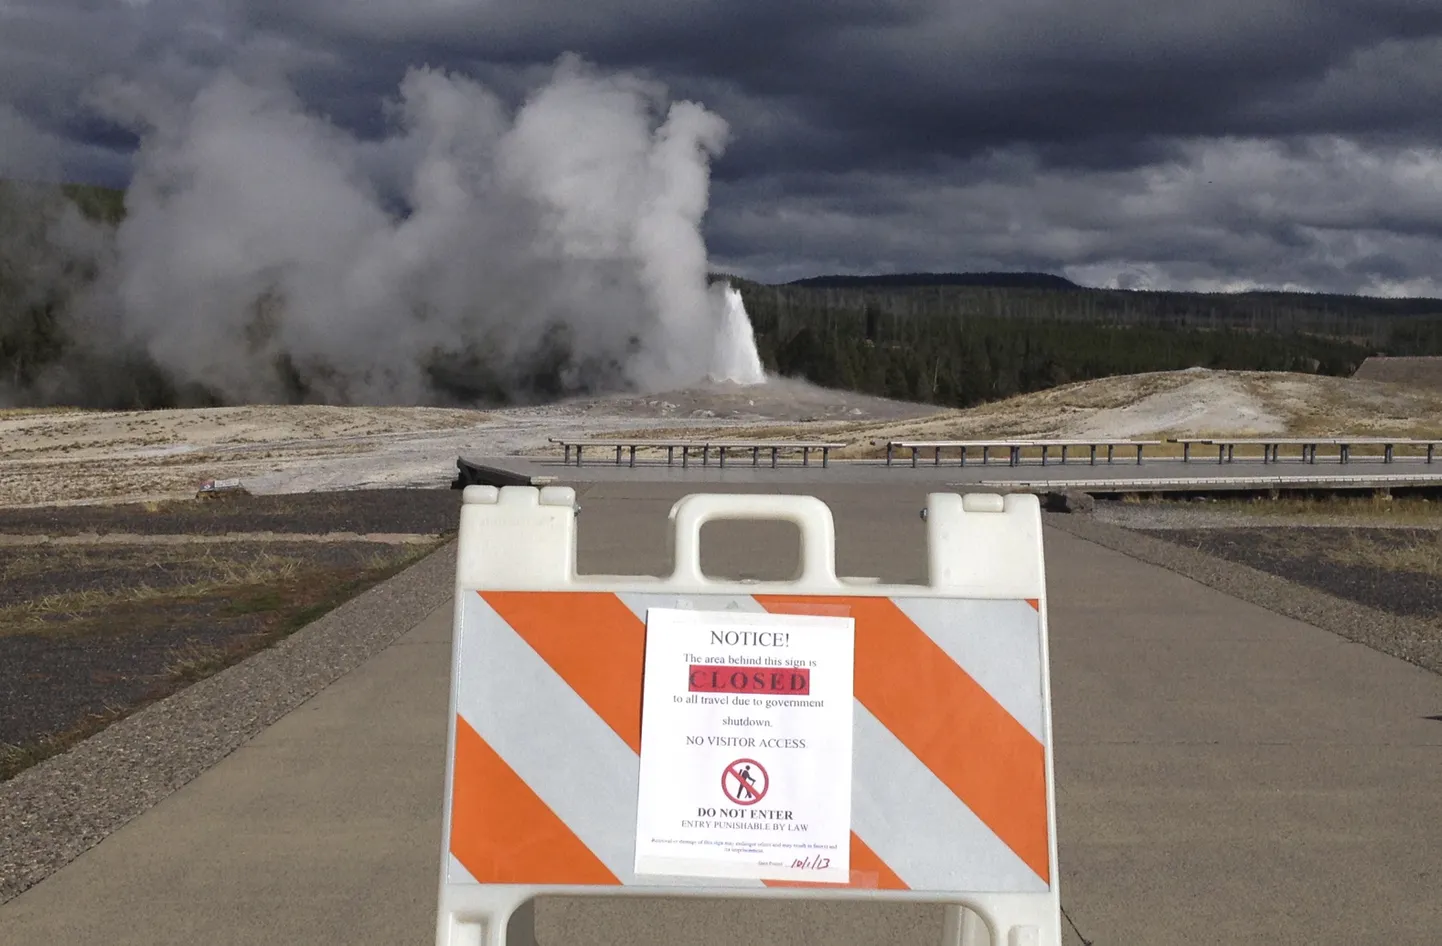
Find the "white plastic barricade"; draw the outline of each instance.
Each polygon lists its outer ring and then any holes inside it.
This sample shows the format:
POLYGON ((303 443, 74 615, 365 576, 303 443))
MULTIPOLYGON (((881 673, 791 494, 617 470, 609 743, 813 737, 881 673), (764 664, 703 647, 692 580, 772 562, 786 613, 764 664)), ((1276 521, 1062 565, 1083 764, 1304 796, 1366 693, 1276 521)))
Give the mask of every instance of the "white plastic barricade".
POLYGON ((674 569, 669 577, 576 575, 576 497, 570 488, 469 486, 464 492, 459 537, 437 946, 503 945, 509 917, 534 896, 548 894, 828 898, 947 903, 946 944, 990 942, 999 946, 1053 946, 1062 942, 1055 827, 1045 583, 1039 506, 1035 495, 929 494, 925 511, 929 572, 926 585, 893 585, 836 576, 833 515, 820 499, 793 495, 694 494, 679 500, 670 512, 674 569), (794 580, 777 582, 715 581, 700 572, 701 525, 716 519, 786 519, 802 531, 802 562, 794 580))

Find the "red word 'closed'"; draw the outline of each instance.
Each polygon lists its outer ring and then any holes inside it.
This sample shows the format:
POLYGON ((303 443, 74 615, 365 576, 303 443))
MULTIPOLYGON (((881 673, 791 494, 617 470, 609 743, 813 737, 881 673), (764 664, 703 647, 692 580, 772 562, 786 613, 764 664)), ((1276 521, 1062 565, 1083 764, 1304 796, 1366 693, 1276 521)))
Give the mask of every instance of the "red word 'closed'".
POLYGON ((810 670, 801 668, 767 669, 752 667, 691 665, 689 669, 689 692, 726 693, 749 693, 810 695, 810 670))

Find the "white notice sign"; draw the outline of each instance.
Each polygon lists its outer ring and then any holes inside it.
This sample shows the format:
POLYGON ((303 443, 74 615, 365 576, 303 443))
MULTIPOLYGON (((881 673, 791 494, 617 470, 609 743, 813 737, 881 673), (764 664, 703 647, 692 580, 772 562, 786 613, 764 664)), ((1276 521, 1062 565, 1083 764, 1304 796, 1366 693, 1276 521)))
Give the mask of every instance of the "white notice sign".
POLYGON ((635 873, 639 875, 670 875, 849 882, 853 713, 854 619, 835 617, 650 609, 647 618, 635 873))

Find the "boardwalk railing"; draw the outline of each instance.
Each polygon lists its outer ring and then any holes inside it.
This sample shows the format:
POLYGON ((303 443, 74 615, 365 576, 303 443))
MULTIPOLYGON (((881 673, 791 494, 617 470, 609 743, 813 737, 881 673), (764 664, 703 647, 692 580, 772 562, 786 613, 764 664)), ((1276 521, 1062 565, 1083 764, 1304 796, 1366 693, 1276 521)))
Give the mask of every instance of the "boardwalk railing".
MULTIPOLYGON (((570 440, 549 437, 551 443, 563 446, 563 464, 582 466, 586 449, 614 451, 614 464, 620 466, 625 456, 630 467, 636 467, 638 450, 665 451, 667 466, 679 464, 688 468, 694 455, 709 466, 714 451, 718 465, 725 467, 729 456, 749 452, 752 466, 760 466, 763 454, 769 454, 771 467, 778 467, 781 454, 800 454, 803 466, 810 466, 812 453, 820 454, 821 466, 829 466, 829 452, 849 446, 846 442, 808 441, 673 439, 602 439, 570 440)), ((940 465, 945 451, 956 451, 958 465, 966 467, 969 455, 979 452, 981 465, 991 464, 993 451, 1006 454, 1008 467, 1021 466, 1025 450, 1039 450, 1041 466, 1048 466, 1053 451, 1059 451, 1059 463, 1066 464, 1072 451, 1086 450, 1089 465, 1097 465, 1100 450, 1107 464, 1114 463, 1117 451, 1135 451, 1135 464, 1142 465, 1145 447, 1161 446, 1167 440, 1083 439, 886 440, 886 466, 895 465, 899 451, 909 451, 910 466, 917 467, 923 452, 930 452, 933 465, 940 465)), ((1319 447, 1337 447, 1339 462, 1348 464, 1354 447, 1383 447, 1383 463, 1394 463, 1397 448, 1425 448, 1426 463, 1432 463, 1441 440, 1360 436, 1348 437, 1173 438, 1169 442, 1182 445, 1182 461, 1190 462, 1193 447, 1217 447, 1217 463, 1232 462, 1237 447, 1261 447, 1263 463, 1279 463, 1281 446, 1300 446, 1300 462, 1315 464, 1319 447)))
POLYGON ((896 440, 886 442, 886 465, 893 466, 896 450, 909 450, 911 467, 917 466, 920 453, 924 450, 933 451, 933 464, 940 465, 944 450, 958 449, 959 466, 966 466, 968 450, 981 450, 982 465, 989 464, 991 450, 1007 450, 1008 466, 1021 465, 1023 449, 1039 448, 1041 452, 1041 465, 1047 465, 1049 450, 1060 449, 1060 462, 1065 464, 1071 449, 1085 448, 1089 449, 1089 465, 1096 465, 1098 449, 1105 448, 1105 462, 1113 463, 1115 449, 1136 449, 1135 463, 1141 465, 1144 447, 1161 445, 1161 440, 1085 439, 1070 440, 1054 439, 1046 440, 1029 439, 1025 440, 935 440, 928 441, 896 440))
POLYGON ((1259 446, 1263 448, 1263 463, 1280 462, 1280 447, 1285 446, 1300 446, 1300 462, 1315 464, 1318 446, 1337 447, 1339 463, 1350 462, 1352 448, 1360 446, 1383 446, 1383 463, 1394 463, 1396 447, 1426 448, 1426 463, 1432 464, 1437 446, 1442 444, 1442 440, 1378 437, 1298 438, 1277 438, 1241 438, 1175 439, 1171 442, 1182 444, 1184 462, 1190 461, 1191 448, 1195 446, 1216 446, 1218 463, 1232 462, 1236 447, 1259 446))
POLYGON ((759 466, 762 452, 770 452, 770 467, 777 468, 779 455, 783 453, 801 453, 802 465, 810 466, 812 452, 820 452, 822 467, 829 466, 829 451, 847 446, 844 442, 783 441, 655 440, 642 439, 574 441, 548 437, 551 442, 563 446, 563 465, 570 465, 573 452, 578 468, 583 462, 583 451, 587 448, 614 449, 615 465, 621 465, 623 454, 628 454, 628 466, 635 467, 638 449, 666 450, 666 462, 668 466, 675 464, 677 451, 680 451, 680 466, 689 467, 693 451, 699 453, 703 465, 709 465, 712 451, 716 452, 718 465, 725 467, 729 451, 750 451, 752 466, 759 466))

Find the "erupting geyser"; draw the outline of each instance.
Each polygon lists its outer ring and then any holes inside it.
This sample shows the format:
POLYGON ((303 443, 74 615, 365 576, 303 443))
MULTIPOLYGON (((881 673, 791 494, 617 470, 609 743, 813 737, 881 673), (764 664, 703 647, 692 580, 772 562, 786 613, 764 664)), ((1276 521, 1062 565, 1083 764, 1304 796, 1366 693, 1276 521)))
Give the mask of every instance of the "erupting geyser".
POLYGON ((715 351, 715 361, 709 377, 715 381, 729 381, 744 385, 759 384, 765 382, 765 372, 758 352, 753 329, 740 292, 726 283, 717 283, 712 288, 713 298, 720 298, 721 315, 715 351))
POLYGON ((610 390, 672 391, 712 378, 752 385, 765 379, 741 295, 728 285, 710 287, 701 223, 709 201, 710 161, 727 143, 727 123, 696 102, 669 101, 664 87, 634 75, 602 73, 573 56, 563 56, 546 82, 514 107, 472 79, 429 69, 410 70, 383 111, 395 124, 381 139, 361 139, 309 110, 285 82, 221 73, 189 100, 163 100, 139 86, 114 85, 105 92, 113 115, 141 136, 123 222, 95 254, 99 276, 67 314, 66 335, 87 349, 52 373, 50 398, 88 403, 130 396, 136 363, 149 363, 171 383, 229 403, 427 404, 505 398, 530 400, 610 390))

